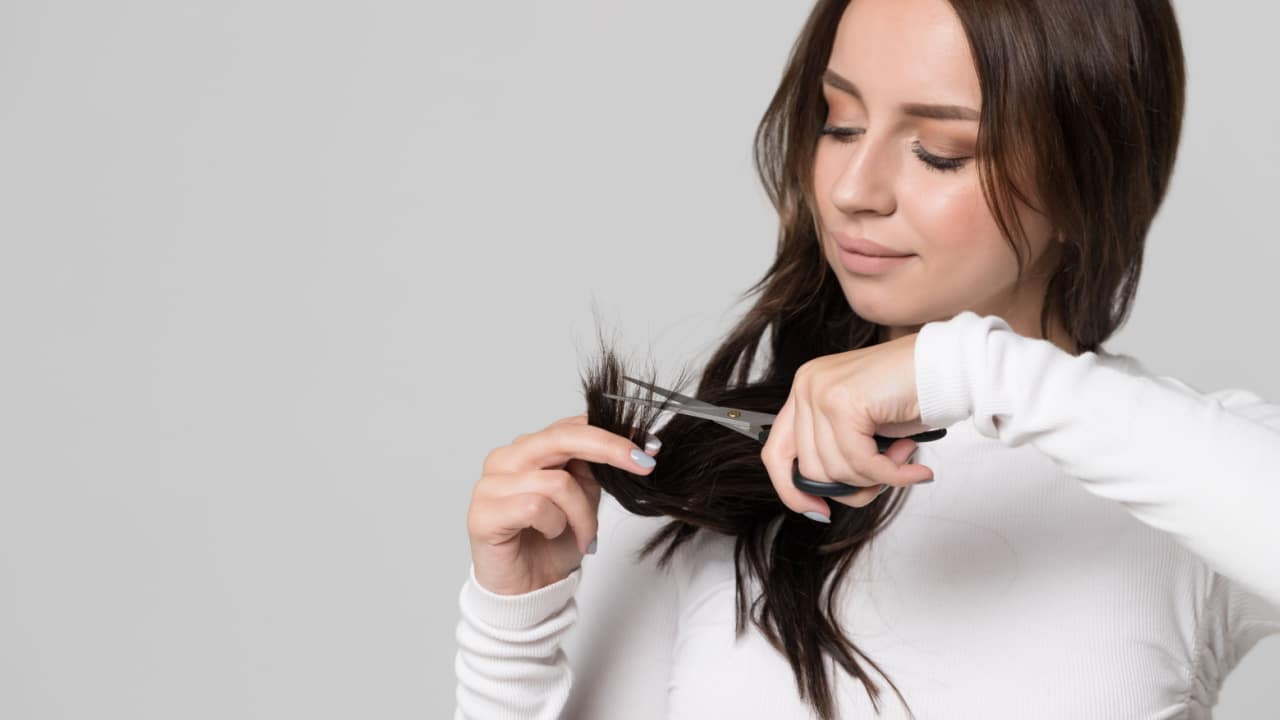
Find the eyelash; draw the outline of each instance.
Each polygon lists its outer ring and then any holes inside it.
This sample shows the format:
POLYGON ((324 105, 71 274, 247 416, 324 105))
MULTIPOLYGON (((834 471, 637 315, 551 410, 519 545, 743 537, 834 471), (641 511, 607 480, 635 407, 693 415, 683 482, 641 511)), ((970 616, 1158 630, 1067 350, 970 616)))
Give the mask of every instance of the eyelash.
MULTIPOLYGON (((943 172, 956 172, 965 166, 966 162, 964 158, 952 158, 936 156, 924 150, 916 140, 913 144, 913 152, 931 170, 943 172)), ((853 142, 853 137, 864 133, 865 131, 859 128, 849 128, 829 126, 824 126, 820 131, 819 135, 831 135, 837 142, 848 143, 853 142)))

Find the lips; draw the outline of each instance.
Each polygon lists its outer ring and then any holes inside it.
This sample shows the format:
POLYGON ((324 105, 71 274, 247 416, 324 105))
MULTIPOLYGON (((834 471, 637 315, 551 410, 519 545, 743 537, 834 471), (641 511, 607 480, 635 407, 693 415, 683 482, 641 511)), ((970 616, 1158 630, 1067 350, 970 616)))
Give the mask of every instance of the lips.
POLYGON ((836 244, 843 250, 873 257, 906 257, 914 254, 899 251, 874 242, 866 238, 855 238, 838 232, 833 234, 836 244))

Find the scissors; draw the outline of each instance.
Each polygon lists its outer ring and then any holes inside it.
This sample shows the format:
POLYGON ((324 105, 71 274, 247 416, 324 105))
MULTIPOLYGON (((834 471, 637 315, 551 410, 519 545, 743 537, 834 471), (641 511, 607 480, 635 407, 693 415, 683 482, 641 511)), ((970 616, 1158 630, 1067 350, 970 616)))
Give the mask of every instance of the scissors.
MULTIPOLYGON (((710 420, 755 439, 764 444, 777 415, 716 405, 623 375, 623 379, 649 389, 659 395, 670 398, 666 408, 677 413, 710 420)), ((844 483, 816 481, 806 478, 799 473, 798 458, 793 461, 793 483, 798 489, 811 494, 826 497, 835 497, 856 493, 865 488, 844 483)), ((921 432, 907 437, 919 443, 936 440, 946 436, 946 428, 921 432)), ((876 434, 874 438, 879 452, 884 452, 895 441, 901 438, 883 436, 876 434)), ((605 397, 651 405, 656 404, 646 398, 621 396, 605 393, 605 397)))

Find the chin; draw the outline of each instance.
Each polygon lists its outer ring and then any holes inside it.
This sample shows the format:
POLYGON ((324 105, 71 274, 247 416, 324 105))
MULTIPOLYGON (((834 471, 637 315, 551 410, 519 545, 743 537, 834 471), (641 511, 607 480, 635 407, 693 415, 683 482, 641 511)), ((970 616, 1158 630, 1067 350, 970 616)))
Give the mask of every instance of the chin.
POLYGON ((866 303, 851 302, 850 306, 854 313, 865 320, 879 325, 888 326, 895 326, 903 324, 906 319, 902 312, 885 312, 878 309, 878 306, 870 306, 866 303))
POLYGON ((843 289, 846 300, 853 312, 863 319, 883 325, 895 325, 902 321, 909 320, 912 314, 909 308, 904 307, 904 294, 883 286, 871 287, 845 285, 843 289))

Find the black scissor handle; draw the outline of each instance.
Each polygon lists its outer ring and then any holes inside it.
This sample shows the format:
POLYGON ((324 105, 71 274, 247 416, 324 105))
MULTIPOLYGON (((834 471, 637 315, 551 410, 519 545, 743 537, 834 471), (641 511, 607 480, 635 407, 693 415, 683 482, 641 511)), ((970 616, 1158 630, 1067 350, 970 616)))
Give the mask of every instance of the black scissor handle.
MULTIPOLYGON (((852 494, 865 488, 858 486, 850 485, 843 483, 832 483, 812 480, 800 475, 798 459, 793 460, 793 484, 799 489, 807 493, 824 497, 834 497, 852 494)), ((907 436, 918 443, 927 442, 939 439, 946 435, 946 428, 930 430, 907 436)), ((896 441, 903 438, 881 436, 876 433, 875 438, 878 452, 884 452, 896 441)), ((770 428, 766 427, 761 431, 759 438, 762 445, 767 439, 770 428)))

